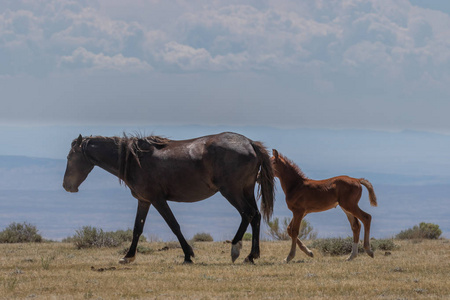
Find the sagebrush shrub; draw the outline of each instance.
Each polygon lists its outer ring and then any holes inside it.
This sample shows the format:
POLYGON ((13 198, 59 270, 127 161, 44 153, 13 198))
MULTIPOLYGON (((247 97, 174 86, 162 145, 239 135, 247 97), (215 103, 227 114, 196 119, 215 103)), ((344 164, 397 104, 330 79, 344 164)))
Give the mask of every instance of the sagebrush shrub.
POLYGON ((89 226, 86 226, 76 231, 74 243, 78 249, 84 248, 97 247, 115 247, 119 246, 123 241, 116 239, 109 233, 97 228, 89 226))
MULTIPOLYGON (((136 252, 142 254, 147 255, 145 254, 150 254, 154 253, 155 250, 146 246, 140 245, 138 245, 136 249, 136 252)), ((128 253, 129 247, 127 247, 117 252, 120 254, 122 254, 124 255, 128 253)))
POLYGON ((13 222, 6 228, 0 232, 0 243, 20 243, 39 242, 43 242, 42 236, 38 232, 37 227, 26 222, 22 223, 17 223, 13 222))
POLYGON ((197 242, 209 242, 213 241, 213 237, 208 233, 198 233, 193 236, 192 241, 197 242))
MULTIPOLYGON (((328 255, 335 256, 351 254, 353 242, 353 237, 348 237, 346 238, 335 238, 319 239, 314 241, 310 246, 311 248, 315 248, 320 250, 323 254, 328 255)), ((383 239, 379 240, 371 240, 371 250, 392 250, 397 248, 392 239, 383 239)), ((365 252, 363 247, 360 242, 358 245, 358 252, 365 252)))
MULTIPOLYGON (((311 248, 315 248, 320 250, 323 254, 334 256, 349 254, 352 252, 353 239, 349 237, 347 238, 333 238, 319 239, 314 241, 310 246, 311 248)), ((358 247, 358 252, 364 251, 362 247, 358 247)))
MULTIPOLYGON (((118 230, 114 232, 106 232, 101 229, 89 226, 85 226, 80 229, 76 230, 76 234, 74 236, 63 239, 63 242, 69 242, 73 243, 78 249, 96 247, 116 247, 120 246, 124 242, 131 242, 133 237, 131 229, 125 230, 118 230)), ((145 241, 145 236, 144 238, 141 234, 140 241, 145 241)))
POLYGON ((371 242, 371 246, 372 250, 382 250, 386 251, 395 249, 398 246, 394 243, 393 239, 380 239, 378 240, 372 240, 371 242))
POLYGON ((247 232, 246 232, 243 237, 242 240, 245 241, 251 241, 252 239, 252 234, 247 232))
MULTIPOLYGON (((269 231, 267 232, 274 240, 289 240, 291 239, 287 231, 290 222, 290 218, 284 218, 281 225, 279 224, 280 222, 278 218, 274 218, 273 221, 268 221, 269 231)), ((313 231, 313 227, 310 224, 306 219, 302 219, 299 230, 298 238, 303 239, 315 239, 317 236, 317 232, 313 231)))
POLYGON ((438 225, 437 224, 421 222, 418 226, 416 225, 411 228, 405 230, 396 235, 397 240, 398 239, 438 239, 442 233, 442 232, 438 225))

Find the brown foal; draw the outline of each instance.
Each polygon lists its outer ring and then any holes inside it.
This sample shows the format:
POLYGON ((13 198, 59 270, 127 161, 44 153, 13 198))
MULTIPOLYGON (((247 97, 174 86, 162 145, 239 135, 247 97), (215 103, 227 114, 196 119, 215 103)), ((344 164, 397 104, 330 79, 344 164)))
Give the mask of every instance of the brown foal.
POLYGON ((291 249, 286 259, 286 263, 290 261, 295 257, 296 243, 301 250, 311 257, 313 257, 313 253, 306 247, 298 237, 300 225, 302 220, 308 213, 325 211, 340 205, 350 222, 353 233, 353 244, 352 251, 347 260, 351 260, 357 256, 358 252, 358 245, 361 226, 359 219, 364 225, 364 248, 367 254, 372 257, 374 256, 370 248, 369 239, 371 219, 371 215, 360 209, 358 205, 362 192, 361 184, 366 187, 369 193, 370 205, 377 206, 376 196, 370 182, 365 179, 358 179, 346 176, 340 176, 322 180, 312 180, 307 178, 296 164, 273 149, 273 156, 271 160, 275 176, 279 178, 281 185, 286 197, 286 202, 288 207, 293 213, 293 217, 287 229, 288 233, 292 240, 291 249))

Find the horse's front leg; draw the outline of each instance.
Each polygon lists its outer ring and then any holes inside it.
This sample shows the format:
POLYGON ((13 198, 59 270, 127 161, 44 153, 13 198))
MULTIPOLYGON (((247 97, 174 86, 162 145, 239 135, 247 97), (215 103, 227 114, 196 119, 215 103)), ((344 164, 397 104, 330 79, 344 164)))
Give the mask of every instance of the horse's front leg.
POLYGON ((161 200, 159 201, 155 201, 152 203, 154 206, 164 219, 171 229, 172 231, 177 237, 183 250, 185 256, 184 263, 192 263, 191 257, 195 257, 192 247, 188 244, 181 232, 180 226, 174 216, 169 206, 168 205, 166 200, 161 200))
POLYGON ((139 200, 138 205, 133 233, 133 237, 131 245, 125 257, 121 258, 118 262, 123 264, 130 263, 134 261, 138 242, 143 230, 145 222, 150 206, 149 202, 139 200))

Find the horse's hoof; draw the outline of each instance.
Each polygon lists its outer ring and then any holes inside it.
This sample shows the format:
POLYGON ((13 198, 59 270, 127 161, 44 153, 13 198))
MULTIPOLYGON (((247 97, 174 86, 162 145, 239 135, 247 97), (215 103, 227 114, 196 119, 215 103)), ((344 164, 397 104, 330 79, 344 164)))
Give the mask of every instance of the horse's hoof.
POLYGON ((185 264, 189 265, 193 264, 193 261, 191 260, 184 260, 183 264, 185 264))
POLYGON ((242 241, 239 241, 239 242, 233 245, 232 244, 231 254, 232 262, 234 263, 237 258, 239 257, 241 248, 242 248, 242 241))
POLYGON ((244 261, 244 263, 249 264, 255 264, 253 258, 247 257, 246 257, 244 261))
POLYGON ((374 254, 373 251, 369 250, 366 250, 366 252, 370 257, 374 258, 374 254))
POLYGON ((310 251, 308 254, 309 256, 313 258, 314 256, 313 252, 310 251))
POLYGON ((119 261, 120 264, 128 264, 134 261, 135 259, 135 257, 128 257, 130 258, 125 257, 123 259, 122 257, 119 261))

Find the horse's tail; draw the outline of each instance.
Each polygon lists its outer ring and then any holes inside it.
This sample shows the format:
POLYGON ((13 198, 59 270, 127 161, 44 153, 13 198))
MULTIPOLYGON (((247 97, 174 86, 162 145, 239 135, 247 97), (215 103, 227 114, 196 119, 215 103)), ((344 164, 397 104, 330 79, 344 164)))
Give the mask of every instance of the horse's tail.
POLYGON ((366 187, 369 193, 369 198, 371 206, 377 206, 377 200, 372 184, 367 180, 363 178, 361 178, 360 177, 359 182, 366 187))
POLYGON ((272 216, 274 203, 274 177, 273 170, 271 164, 270 157, 266 149, 262 143, 252 141, 252 145, 256 153, 259 160, 260 165, 260 169, 257 181, 258 181, 260 186, 259 190, 258 197, 261 196, 261 211, 266 222, 268 222, 272 216))

